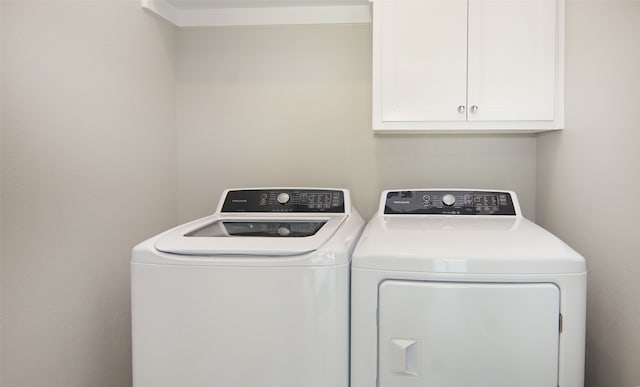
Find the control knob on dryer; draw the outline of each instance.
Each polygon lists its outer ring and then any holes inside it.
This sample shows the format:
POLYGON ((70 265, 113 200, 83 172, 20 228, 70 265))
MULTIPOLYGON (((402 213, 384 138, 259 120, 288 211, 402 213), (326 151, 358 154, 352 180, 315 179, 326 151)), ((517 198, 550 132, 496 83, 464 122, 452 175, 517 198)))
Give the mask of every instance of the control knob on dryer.
POLYGON ((455 196, 451 194, 444 194, 442 198, 442 202, 447 206, 452 206, 454 203, 455 205, 456 200, 455 196))

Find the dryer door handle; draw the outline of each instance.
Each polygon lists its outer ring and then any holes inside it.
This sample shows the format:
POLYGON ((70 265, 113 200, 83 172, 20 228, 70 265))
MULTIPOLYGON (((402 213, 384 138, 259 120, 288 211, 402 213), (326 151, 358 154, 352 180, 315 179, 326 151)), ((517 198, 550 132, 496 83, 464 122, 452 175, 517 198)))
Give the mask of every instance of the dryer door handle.
POLYGON ((391 339, 390 342, 389 349, 390 371, 395 374, 418 376, 419 374, 420 356, 419 339, 391 339))

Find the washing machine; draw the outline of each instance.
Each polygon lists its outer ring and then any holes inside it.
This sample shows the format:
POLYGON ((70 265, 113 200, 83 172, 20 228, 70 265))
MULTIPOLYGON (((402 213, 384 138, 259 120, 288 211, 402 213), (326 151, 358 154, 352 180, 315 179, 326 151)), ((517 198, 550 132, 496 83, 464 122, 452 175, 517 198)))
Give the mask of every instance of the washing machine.
POLYGON ((583 387, 585 330, 586 266, 583 257, 546 230, 523 217, 516 194, 510 191, 467 189, 412 189, 383 191, 378 211, 366 227, 352 258, 351 387, 583 387))
POLYGON ((365 223, 353 207, 347 190, 314 188, 258 188, 225 190, 214 214, 177 227, 154 237, 134 247, 131 262, 133 387, 347 387, 349 382, 349 259, 365 223))

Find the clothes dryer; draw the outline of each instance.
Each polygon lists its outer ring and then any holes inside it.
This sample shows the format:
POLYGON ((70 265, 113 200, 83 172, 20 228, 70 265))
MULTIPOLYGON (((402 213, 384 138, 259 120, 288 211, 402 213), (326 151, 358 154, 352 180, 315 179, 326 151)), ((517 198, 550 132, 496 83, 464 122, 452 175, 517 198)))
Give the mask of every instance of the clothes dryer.
POLYGON ((206 387, 217 386, 240 387, 347 387, 349 382, 349 277, 350 257, 365 222, 353 207, 347 190, 307 188, 226 189, 214 214, 177 227, 145 241, 133 249, 131 265, 132 309, 133 387, 206 387))
POLYGON ((352 257, 351 387, 583 387, 585 327, 586 269, 584 258, 550 233, 523 217, 515 192, 495 190, 412 189, 383 191, 377 214, 368 224, 352 257))

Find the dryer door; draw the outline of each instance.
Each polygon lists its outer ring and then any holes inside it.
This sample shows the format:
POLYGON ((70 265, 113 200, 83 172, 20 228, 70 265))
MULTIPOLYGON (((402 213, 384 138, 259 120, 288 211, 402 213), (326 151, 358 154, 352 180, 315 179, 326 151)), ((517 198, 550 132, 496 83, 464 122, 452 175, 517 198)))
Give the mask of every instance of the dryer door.
POLYGON ((558 379, 559 309, 560 291, 555 285, 546 283, 454 283, 386 280, 379 287, 379 387, 556 387, 558 379))

